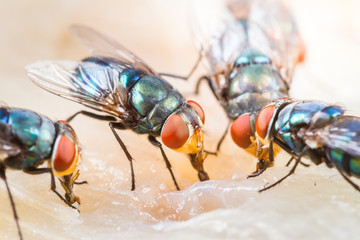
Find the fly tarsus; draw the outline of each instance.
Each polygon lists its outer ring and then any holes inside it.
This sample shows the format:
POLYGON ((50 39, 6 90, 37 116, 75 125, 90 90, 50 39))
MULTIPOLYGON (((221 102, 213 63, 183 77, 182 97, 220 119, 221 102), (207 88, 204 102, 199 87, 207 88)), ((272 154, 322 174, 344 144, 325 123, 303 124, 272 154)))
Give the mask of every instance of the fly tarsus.
POLYGON ((259 192, 262 192, 271 188, 277 185, 287 178, 288 177, 293 174, 294 174, 296 168, 300 162, 302 157, 308 149, 308 147, 305 147, 296 159, 296 161, 294 165, 287 175, 286 175, 274 183, 268 186, 263 188, 264 189, 259 190, 259 192))
POLYGON ((264 159, 260 159, 258 162, 258 169, 253 173, 247 176, 247 178, 252 178, 256 177, 260 175, 271 165, 270 161, 265 161, 264 159))
POLYGON ((130 154, 125 145, 118 134, 116 133, 115 128, 118 129, 122 130, 126 129, 126 127, 123 123, 119 122, 110 122, 109 125, 116 139, 120 145, 125 154, 128 159, 130 163, 131 177, 132 178, 131 191, 134 191, 135 189, 135 178, 133 166, 133 158, 130 154))
POLYGON ((75 113, 66 119, 67 122, 69 122, 73 120, 77 115, 82 114, 89 117, 99 120, 106 121, 114 121, 118 120, 113 116, 107 115, 100 115, 90 112, 83 110, 82 110, 75 113))
POLYGON ((180 189, 178 185, 172 170, 172 168, 171 164, 168 159, 162 147, 162 144, 158 141, 156 140, 154 136, 150 135, 149 134, 148 138, 151 144, 159 148, 161 152, 163 158, 169 171, 174 183, 177 190, 180 191, 180 189))
POLYGON ((11 205, 13 212, 14 217, 17 227, 20 240, 22 240, 23 239, 22 234, 19 223, 19 219, 17 214, 15 206, 15 202, 14 201, 9 187, 8 184, 5 172, 5 166, 2 164, 0 164, 0 177, 5 183, 9 197, 11 204, 11 205))

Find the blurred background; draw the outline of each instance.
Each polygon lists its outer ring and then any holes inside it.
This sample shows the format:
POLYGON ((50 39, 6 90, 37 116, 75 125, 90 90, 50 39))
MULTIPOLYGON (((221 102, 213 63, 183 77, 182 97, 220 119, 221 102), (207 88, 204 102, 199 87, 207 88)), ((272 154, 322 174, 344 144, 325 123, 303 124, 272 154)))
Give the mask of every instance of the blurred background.
MULTIPOLYGON (((82 198, 81 214, 63 205, 50 190, 50 176, 30 176, 21 172, 7 171, 25 239, 123 239, 134 238, 163 239, 167 238, 234 239, 356 239, 360 220, 359 193, 355 192, 335 171, 322 166, 307 168, 299 167, 296 174, 276 188, 261 195, 256 190, 288 172, 284 165, 288 157, 283 153, 277 160, 276 166, 257 179, 246 180, 246 175, 254 170, 256 161, 234 145, 227 135, 222 152, 217 158, 210 156, 205 163, 205 168, 213 180, 205 183, 197 183, 197 177, 186 156, 166 150, 180 186, 184 191, 176 192, 159 152, 147 142, 146 138, 127 131, 119 133, 135 158, 136 192, 130 192, 130 175, 127 161, 106 123, 79 116, 71 123, 79 136, 83 149, 83 160, 80 166, 81 178, 89 181, 88 186, 76 186, 75 192, 82 198)), ((54 120, 65 118, 84 107, 46 92, 33 84, 27 77, 24 70, 25 65, 38 60, 64 59, 79 60, 89 55, 69 33, 68 26, 75 23, 87 25, 111 36, 136 54, 157 71, 187 75, 199 55, 192 42, 188 18, 188 1, 145 0, 127 1, 106 0, 101 2, 97 1, 0 0, 0 100, 11 106, 30 109, 45 115, 54 120)), ((360 115, 359 79, 360 73, 360 16, 358 12, 360 4, 357 0, 287 0, 287 4, 294 15, 307 49, 305 62, 297 68, 291 92, 293 97, 301 99, 315 99, 342 105, 350 115, 360 115)), ((226 125, 226 117, 205 84, 201 87, 201 95, 195 96, 191 93, 197 79, 204 70, 201 66, 189 82, 170 79, 171 83, 187 97, 198 101, 204 108, 206 115, 206 148, 213 150, 226 125)), ((3 239, 17 239, 17 232, 5 186, 0 182, 0 232, 3 239)), ((212 7, 210 2, 204 8, 212 7)))

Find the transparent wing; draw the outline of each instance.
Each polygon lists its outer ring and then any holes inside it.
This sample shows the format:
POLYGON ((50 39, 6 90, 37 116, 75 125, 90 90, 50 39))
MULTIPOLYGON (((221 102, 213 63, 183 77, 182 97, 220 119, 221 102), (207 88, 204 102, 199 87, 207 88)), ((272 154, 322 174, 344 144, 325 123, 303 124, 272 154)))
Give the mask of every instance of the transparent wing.
POLYGON ((94 61, 84 61, 80 62, 72 61, 61 60, 57 61, 42 61, 31 64, 26 67, 27 74, 33 82, 42 88, 52 93, 65 98, 82 104, 89 107, 100 111, 104 111, 124 119, 128 114, 126 110, 127 102, 127 94, 125 90, 116 85, 116 80, 119 80, 119 75, 126 66, 118 64, 99 64, 94 61))
POLYGON ((355 157, 360 157, 360 118, 356 117, 343 117, 338 119, 333 123, 329 126, 326 127, 318 132, 315 132, 315 140, 324 145, 330 148, 338 148, 355 157))
POLYGON ((128 50, 119 43, 113 39, 102 34, 91 28, 84 26, 78 25, 74 25, 70 27, 71 33, 75 36, 80 43, 89 50, 91 54, 95 56, 110 57, 117 59, 125 64, 128 64, 135 68, 142 70, 150 74, 157 75, 155 71, 154 71, 146 64, 139 58, 134 54, 128 50))
POLYGON ((226 77, 232 69, 234 62, 246 46, 246 31, 243 25, 232 16, 221 1, 206 1, 198 0, 193 2, 191 13, 189 20, 192 27, 192 33, 196 46, 200 51, 202 58, 204 64, 219 89, 226 87, 226 82, 221 82, 221 80, 225 81, 226 77))
POLYGON ((233 0, 228 2, 228 7, 237 20, 246 18, 249 22, 254 23, 260 27, 266 34, 272 43, 271 50, 272 59, 278 67, 282 70, 284 77, 288 82, 290 84, 293 71, 296 64, 301 61, 305 50, 304 46, 293 17, 288 10, 280 0, 233 0))
MULTIPOLYGON (((250 0, 238 0, 236 3, 236 10, 230 5, 226 7, 221 0, 218 5, 210 6, 205 10, 199 6, 194 7, 194 16, 192 21, 194 38, 195 38, 197 46, 201 51, 205 64, 211 73, 215 76, 214 81, 221 90, 227 86, 226 80, 233 68, 234 62, 240 55, 244 49, 249 47, 258 51, 267 56, 274 61, 277 47, 275 42, 269 37, 267 32, 263 28, 257 21, 253 21, 251 17, 252 3, 250 0), (220 74, 225 77, 219 77, 220 74)), ((205 4, 210 5, 209 0, 205 4)))

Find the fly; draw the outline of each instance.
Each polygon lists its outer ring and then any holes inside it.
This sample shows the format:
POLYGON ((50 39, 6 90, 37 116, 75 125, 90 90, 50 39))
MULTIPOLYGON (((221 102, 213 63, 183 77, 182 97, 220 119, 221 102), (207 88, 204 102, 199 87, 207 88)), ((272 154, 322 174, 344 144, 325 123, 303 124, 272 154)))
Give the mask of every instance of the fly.
POLYGON ((85 182, 78 183, 74 181, 79 177, 79 170, 77 170, 77 164, 80 157, 80 150, 77 137, 73 129, 67 122, 63 121, 53 122, 48 118, 32 111, 23 109, 0 106, 0 178, 5 182, 17 226, 20 239, 22 239, 22 235, 13 199, 7 182, 6 173, 6 169, 20 170, 33 175, 48 173, 51 175, 51 190, 64 202, 70 207, 76 209, 72 204, 76 202, 80 204, 80 198, 73 194, 73 185, 85 183, 85 182), (57 177, 65 191, 65 198, 56 190, 55 177, 57 177), (40 167, 46 160, 49 167, 40 167))
POLYGON ((266 190, 280 183, 294 172, 302 157, 310 158, 313 163, 317 165, 324 163, 329 167, 335 167, 349 184, 350 183, 356 190, 360 191, 360 187, 352 181, 349 177, 354 176, 360 179, 360 118, 352 116, 344 116, 344 110, 337 106, 331 105, 318 101, 295 101, 287 99, 280 99, 264 107, 259 113, 256 120, 256 134, 262 143, 269 146, 269 161, 264 164, 268 165, 274 162, 273 148, 274 144, 278 145, 292 156, 289 162, 295 158, 296 162, 288 174, 274 183, 264 188, 260 191, 266 190))
MULTIPOLYGON (((260 0, 256 1, 244 0, 229 1, 227 8, 219 5, 220 14, 214 24, 209 26, 208 22, 217 17, 213 15, 204 18, 206 23, 201 26, 201 12, 196 17, 197 28, 193 30, 204 64, 208 71, 207 75, 200 78, 196 88, 197 93, 202 80, 206 80, 213 93, 225 111, 230 122, 218 144, 217 151, 219 151, 221 144, 227 133, 229 126, 232 138, 237 145, 258 158, 257 171, 251 176, 255 176, 261 173, 263 169, 264 161, 268 162, 269 155, 268 148, 258 141, 255 134, 255 123, 257 114, 262 108, 276 99, 287 98, 295 66, 304 60, 305 49, 292 16, 282 4, 275 0, 260 0)), ((279 152, 280 148, 274 148, 273 156, 279 152)))
POLYGON ((204 171, 203 164, 207 154, 204 150, 203 137, 203 126, 205 119, 204 112, 198 103, 190 100, 186 101, 181 94, 139 58, 114 40, 90 28, 82 26, 72 26, 70 30, 80 42, 84 46, 94 55, 78 62, 72 61, 43 61, 32 64, 26 67, 28 76, 40 87, 50 92, 65 98, 110 115, 104 116, 85 111, 81 111, 68 118, 70 122, 77 114, 81 114, 98 119, 109 121, 110 128, 124 152, 130 163, 132 182, 131 190, 135 190, 135 180, 132 157, 115 129, 129 129, 138 134, 147 134, 149 142, 159 148, 176 187, 179 190, 175 177, 171 169, 171 165, 163 149, 162 145, 155 137, 161 137, 162 143, 166 146, 176 151, 188 154, 192 165, 198 173, 200 181, 209 180, 208 174, 204 171))

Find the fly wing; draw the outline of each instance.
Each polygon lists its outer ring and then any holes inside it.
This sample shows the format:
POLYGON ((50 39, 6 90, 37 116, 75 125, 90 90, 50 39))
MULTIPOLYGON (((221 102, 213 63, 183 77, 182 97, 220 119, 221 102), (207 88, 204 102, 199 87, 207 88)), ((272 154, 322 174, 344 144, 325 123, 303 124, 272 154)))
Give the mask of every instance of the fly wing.
POLYGON ((360 118, 356 117, 343 117, 338 119, 330 125, 314 133, 315 139, 318 143, 322 144, 330 148, 336 148, 340 149, 354 157, 360 157, 360 118))
MULTIPOLYGON (((58 61, 42 61, 31 64, 26 67, 27 74, 33 82, 42 88, 52 93, 65 98, 82 104, 96 110, 107 112, 121 118, 126 118, 127 114, 126 108, 127 104, 127 93, 116 84, 123 69, 129 66, 118 64, 105 64, 104 60, 101 65, 93 61, 84 61, 80 62, 74 61, 60 60, 58 61)), ((93 58, 100 61, 102 59, 93 58)))
POLYGON ((249 22, 255 23, 265 32, 267 36, 272 42, 272 59, 275 63, 282 71, 287 82, 290 84, 293 71, 296 64, 301 61, 301 54, 304 54, 304 46, 293 17, 283 3, 279 0, 233 0, 228 3, 229 9, 237 19, 247 17, 249 22), (247 8, 247 16, 244 13, 247 8))
POLYGON ((226 8, 221 1, 203 1, 199 0, 193 2, 193 3, 190 21, 192 28, 192 32, 196 47, 199 49, 202 56, 203 63, 208 70, 218 89, 226 88, 227 84, 225 80, 233 66, 234 62, 244 48, 246 43, 246 31, 243 25, 234 18, 226 8))
POLYGON ((128 50, 115 40, 102 34, 95 30, 91 28, 84 26, 78 25, 74 25, 70 27, 70 31, 82 45, 88 49, 92 55, 96 56, 109 57, 117 59, 125 64, 131 65, 133 67, 141 70, 153 75, 157 75, 155 71, 154 71, 143 61, 134 54, 128 50))
MULTIPOLYGON (((222 1, 218 5, 210 7, 205 10, 199 6, 195 8, 197 11, 193 21, 193 30, 197 45, 201 52, 206 66, 214 76, 221 74, 227 79, 234 66, 235 61, 240 55, 245 48, 249 47, 258 51, 273 60, 276 59, 275 53, 276 43, 268 35, 264 27, 251 17, 253 7, 251 0, 236 0, 236 10, 233 5, 225 6, 222 1)), ((220 89, 228 87, 227 81, 220 82, 222 78, 215 78, 215 82, 220 89)), ((206 1, 206 4, 209 5, 210 1, 206 1)))

